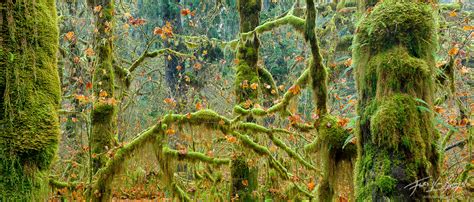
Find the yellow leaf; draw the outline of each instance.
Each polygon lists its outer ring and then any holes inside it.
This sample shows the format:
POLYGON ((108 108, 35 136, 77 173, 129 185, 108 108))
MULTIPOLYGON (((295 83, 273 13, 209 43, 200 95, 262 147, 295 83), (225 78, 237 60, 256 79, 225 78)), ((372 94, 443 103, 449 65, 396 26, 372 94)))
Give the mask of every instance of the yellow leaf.
POLYGON ((457 14, 454 10, 450 12, 449 15, 451 17, 456 17, 457 15, 457 14))
POLYGON ((252 83, 250 87, 251 89, 256 90, 258 88, 258 84, 256 83, 252 83))
POLYGON ((470 31, 474 30, 474 26, 463 26, 463 30, 466 31, 470 31))

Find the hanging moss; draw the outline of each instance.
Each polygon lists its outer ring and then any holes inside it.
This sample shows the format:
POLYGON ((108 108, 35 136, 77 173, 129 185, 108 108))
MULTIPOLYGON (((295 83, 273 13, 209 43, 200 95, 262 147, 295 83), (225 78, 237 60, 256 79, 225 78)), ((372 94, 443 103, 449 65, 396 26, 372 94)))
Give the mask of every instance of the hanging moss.
POLYGON ((60 101, 60 88, 56 55, 58 48, 58 31, 55 1, 51 0, 38 0, 34 2, 28 1, 0 1, 0 174, 0 200, 25 201, 41 201, 46 199, 48 188, 48 174, 49 168, 57 149, 59 130, 59 122, 57 112, 60 101))
POLYGON ((378 4, 359 24, 354 40, 353 55, 359 100, 358 107, 358 112, 360 119, 356 130, 359 150, 359 156, 356 166, 356 197, 357 201, 376 200, 392 200, 396 201, 417 200, 424 200, 430 195, 420 188, 413 192, 405 186, 425 177, 437 178, 439 167, 439 150, 436 146, 439 136, 433 125, 433 115, 430 109, 433 101, 434 53, 437 47, 436 34, 436 22, 429 5, 415 2, 389 0, 378 4))

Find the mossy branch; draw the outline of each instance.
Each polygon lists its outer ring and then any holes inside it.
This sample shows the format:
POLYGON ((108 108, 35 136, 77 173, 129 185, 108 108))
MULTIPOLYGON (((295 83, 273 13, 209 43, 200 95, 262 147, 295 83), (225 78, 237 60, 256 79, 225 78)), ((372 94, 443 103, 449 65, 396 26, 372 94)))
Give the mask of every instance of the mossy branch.
POLYGON ((63 188, 67 188, 71 190, 76 188, 77 184, 78 185, 80 184, 77 182, 63 182, 55 179, 51 177, 50 177, 49 181, 49 185, 53 188, 61 189, 63 188))
POLYGON ((273 134, 269 133, 269 136, 273 143, 277 146, 284 150, 289 156, 295 159, 301 163, 308 168, 314 170, 316 170, 316 167, 302 158, 301 155, 300 155, 294 151, 289 147, 281 140, 276 137, 273 134))
POLYGON ((167 147, 163 147, 163 153, 166 155, 175 157, 179 159, 179 160, 186 159, 191 161, 199 161, 211 164, 220 165, 222 165, 229 164, 231 160, 228 158, 216 158, 210 157, 202 153, 198 152, 179 152, 181 151, 171 149, 167 147))
POLYGON ((135 71, 143 61, 147 58, 151 58, 159 56, 165 54, 176 55, 174 56, 185 58, 195 58, 195 56, 188 54, 179 52, 168 48, 166 48, 162 49, 156 50, 152 52, 145 51, 138 59, 134 61, 130 67, 128 69, 129 72, 131 73, 135 71))
MULTIPOLYGON (((287 91, 283 96, 282 100, 268 109, 267 112, 268 113, 270 114, 276 112, 282 112, 286 111, 286 108, 289 104, 292 99, 298 95, 299 94, 292 93, 294 92, 287 91)), ((297 80, 293 85, 296 86, 296 85, 300 86, 301 89, 305 88, 309 80, 309 68, 306 68, 299 78, 297 80)))
POLYGON ((92 188, 93 191, 90 193, 100 193, 99 196, 92 194, 93 197, 98 198, 97 200, 110 198, 111 190, 111 183, 114 177, 123 165, 125 159, 129 158, 132 154, 134 152, 140 148, 142 148, 145 143, 155 141, 158 135, 163 134, 161 130, 161 123, 151 127, 143 132, 139 135, 134 140, 123 147, 116 151, 115 155, 107 162, 107 164, 96 173, 97 179, 92 188))
POLYGON ((177 193, 179 198, 183 201, 191 201, 191 199, 188 195, 178 184, 174 183, 173 184, 173 190, 174 190, 176 194, 177 193))
POLYGON ((304 30, 305 20, 301 18, 294 15, 293 14, 294 7, 288 11, 286 15, 283 15, 276 18, 272 20, 266 22, 258 26, 253 30, 249 32, 243 33, 242 34, 243 38, 253 35, 254 33, 261 34, 272 30, 281 26, 288 25, 290 25, 299 32, 303 32, 304 30))

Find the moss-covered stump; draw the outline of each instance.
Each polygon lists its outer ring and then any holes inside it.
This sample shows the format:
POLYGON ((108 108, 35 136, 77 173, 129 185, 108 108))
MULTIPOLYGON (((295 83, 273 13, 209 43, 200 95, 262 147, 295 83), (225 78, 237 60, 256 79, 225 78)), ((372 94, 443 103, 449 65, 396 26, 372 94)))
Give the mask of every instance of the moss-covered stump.
POLYGON ((117 118, 114 94, 114 70, 112 65, 113 57, 113 35, 112 31, 114 10, 114 3, 110 0, 88 0, 88 4, 95 14, 95 21, 96 31, 94 38, 96 64, 93 76, 93 91, 96 98, 93 107, 91 121, 92 128, 91 141, 91 148, 93 155, 93 167, 94 173, 106 164, 108 159, 106 155, 108 149, 112 149, 115 143, 116 123, 117 118))
POLYGON ((432 180, 436 180, 439 170, 438 160, 439 156, 437 146, 438 134, 432 123, 433 115, 431 111, 433 97, 434 54, 437 45, 436 34, 436 22, 430 6, 420 3, 400 1, 386 1, 378 4, 360 23, 355 37, 353 54, 359 99, 358 108, 358 113, 360 117, 357 130, 358 150, 358 159, 356 165, 356 201, 374 200, 378 201, 393 200, 397 201, 428 200, 429 193, 424 192, 423 188, 411 189, 409 184, 428 177, 432 180))
POLYGON ((0 201, 42 201, 46 199, 48 188, 48 172, 57 148, 59 133, 59 123, 57 111, 60 101, 60 88, 56 55, 58 48, 58 34, 57 19, 54 0, 38 0, 36 1, 0 1, 0 8, 0 201))

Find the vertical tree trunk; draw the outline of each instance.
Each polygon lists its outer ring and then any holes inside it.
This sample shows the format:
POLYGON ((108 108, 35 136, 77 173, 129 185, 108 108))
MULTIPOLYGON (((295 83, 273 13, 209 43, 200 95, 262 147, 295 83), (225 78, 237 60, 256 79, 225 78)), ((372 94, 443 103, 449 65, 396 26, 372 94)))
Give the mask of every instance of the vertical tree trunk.
POLYGON ((47 199, 48 187, 48 173, 58 145, 59 126, 57 110, 60 102, 60 85, 57 67, 58 31, 55 0, 38 0, 34 1, 24 0, 1 0, 0 5, 0 200, 17 201, 43 201, 47 199))
POLYGON ((305 31, 305 38, 310 46, 312 56, 308 64, 310 69, 311 84, 316 107, 316 112, 319 118, 314 125, 317 126, 317 138, 313 145, 318 152, 319 167, 321 171, 321 177, 318 183, 316 197, 317 201, 330 202, 334 200, 336 196, 336 191, 342 191, 337 189, 341 187, 348 187, 350 191, 352 188, 352 160, 356 149, 353 145, 343 148, 344 143, 349 134, 343 127, 338 124, 338 119, 330 115, 327 106, 327 99, 328 95, 327 90, 328 74, 326 68, 323 64, 323 60, 320 52, 320 48, 315 33, 316 14, 315 5, 313 0, 306 0, 307 7, 305 31), (347 173, 346 175, 338 174, 340 173, 347 173))
MULTIPOLYGON (((242 36, 239 45, 237 55, 238 64, 236 68, 235 92, 237 99, 237 104, 244 106, 248 99, 253 104, 258 100, 258 91, 250 88, 250 85, 254 83, 259 83, 258 71, 257 67, 258 57, 259 41, 256 34, 243 39, 242 36)), ((253 194, 257 187, 257 182, 258 172, 257 168, 250 168, 247 162, 244 154, 243 154, 232 161, 231 170, 232 179, 231 194, 231 198, 239 196, 238 200, 245 201, 250 201, 257 200, 253 194), (245 181, 249 183, 242 183, 245 181)), ((253 0, 249 1, 245 0, 237 0, 237 6, 240 17, 240 33, 243 33, 251 31, 260 24, 259 15, 262 4, 261 0, 253 0)))
POLYGON ((433 92, 433 75, 435 75, 434 52, 437 47, 435 21, 430 6, 419 3, 404 1, 385 1, 376 6, 361 22, 358 27, 354 42, 355 47, 353 53, 359 99, 358 108, 359 120, 357 137, 359 150, 356 168, 356 197, 358 201, 372 200, 377 201, 385 200, 402 201, 426 201, 428 195, 422 188, 409 186, 410 183, 427 178, 426 182, 437 179, 439 156, 437 146, 438 134, 432 123, 433 115, 428 109, 432 108, 433 92))
POLYGON ((93 174, 101 168, 107 163, 107 150, 112 148, 115 144, 116 124, 117 118, 114 94, 114 75, 112 63, 113 59, 113 27, 114 4, 112 0, 88 0, 88 4, 92 9, 94 13, 96 22, 96 30, 94 42, 95 48, 95 67, 93 75, 93 94, 95 97, 91 118, 92 131, 91 136, 91 147, 93 155, 93 174))

